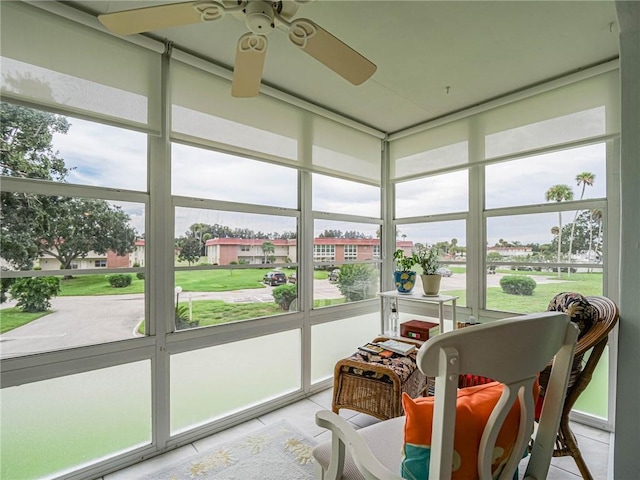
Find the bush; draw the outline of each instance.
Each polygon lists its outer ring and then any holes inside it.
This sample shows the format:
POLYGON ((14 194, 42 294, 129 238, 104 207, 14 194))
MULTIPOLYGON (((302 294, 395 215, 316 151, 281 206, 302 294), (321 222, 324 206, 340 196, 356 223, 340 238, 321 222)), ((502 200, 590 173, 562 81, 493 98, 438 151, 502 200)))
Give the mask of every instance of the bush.
POLYGON ((114 274, 106 277, 110 285, 114 288, 123 288, 131 285, 132 279, 131 275, 125 274, 114 274))
POLYGON ((145 278, 145 273, 143 272, 140 272, 136 273, 136 278, 140 280, 144 280, 145 278))
POLYGON ((340 274, 337 281, 339 290, 347 302, 358 301, 375 297, 378 287, 378 273, 374 266, 366 264, 345 264, 340 269, 340 274))
POLYGON ((180 330, 185 329, 197 327, 200 325, 198 320, 189 321, 189 309, 188 305, 177 305, 175 311, 175 318, 176 330, 180 330))
POLYGON ((60 292, 60 280, 56 277, 33 277, 31 278, 22 278, 16 279, 10 289, 12 297, 17 300, 17 305, 22 311, 31 313, 45 311, 51 307, 49 300, 60 292))
MULTIPOLYGON (((5 303, 8 299, 6 294, 10 289, 15 280, 14 278, 8 278, 2 277, 0 280, 0 303, 5 303)), ((0 267, 2 271, 8 271, 8 269, 4 267, 0 267)))
POLYGON ((290 307, 292 302, 297 298, 297 286, 292 284, 283 284, 273 289, 272 294, 276 303, 280 306, 283 310, 288 311, 290 307))
POLYGON ((537 285, 534 279, 525 275, 510 275, 500 278, 500 285, 505 293, 515 295, 525 295, 529 296, 533 294, 533 292, 537 285))

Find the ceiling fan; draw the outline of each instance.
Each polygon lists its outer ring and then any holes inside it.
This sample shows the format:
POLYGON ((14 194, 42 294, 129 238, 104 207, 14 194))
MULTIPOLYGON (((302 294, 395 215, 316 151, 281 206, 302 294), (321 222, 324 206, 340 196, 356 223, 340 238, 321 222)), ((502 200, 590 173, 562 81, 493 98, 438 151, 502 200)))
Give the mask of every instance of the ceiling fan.
POLYGON ((98 16, 99 21, 109 30, 118 35, 128 35, 195 23, 219 20, 227 13, 243 17, 249 32, 241 36, 237 43, 232 85, 232 97, 253 97, 258 96, 267 48, 267 34, 276 29, 284 32, 292 43, 354 85, 359 85, 371 77, 376 70, 376 65, 311 20, 304 18, 291 19, 297 10, 299 4, 309 3, 309 0, 282 0, 278 1, 256 0, 200 0, 155 6, 102 14, 98 16))

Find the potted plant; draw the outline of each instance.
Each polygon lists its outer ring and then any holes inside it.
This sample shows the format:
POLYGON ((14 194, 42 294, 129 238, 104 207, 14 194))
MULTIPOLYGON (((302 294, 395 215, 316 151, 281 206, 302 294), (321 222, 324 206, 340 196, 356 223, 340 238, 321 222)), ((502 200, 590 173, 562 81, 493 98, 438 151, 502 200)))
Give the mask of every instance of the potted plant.
POLYGON ((421 267, 423 271, 421 278, 423 286, 424 294, 428 296, 437 296, 439 293, 440 283, 442 275, 439 272, 440 264, 438 251, 434 246, 421 248, 416 255, 418 261, 417 262, 421 267))
POLYGON ((402 249, 397 249, 394 253, 396 268, 394 272, 394 280, 397 291, 402 294, 410 294, 414 288, 417 276, 417 272, 412 268, 419 262, 415 253, 414 253, 407 257, 402 249))

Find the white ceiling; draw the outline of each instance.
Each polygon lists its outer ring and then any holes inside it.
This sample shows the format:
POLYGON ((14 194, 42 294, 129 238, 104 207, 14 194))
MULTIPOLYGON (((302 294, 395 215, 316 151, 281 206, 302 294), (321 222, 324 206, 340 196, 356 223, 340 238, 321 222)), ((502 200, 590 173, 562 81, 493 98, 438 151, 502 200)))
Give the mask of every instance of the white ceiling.
MULTIPOLYGON (((317 0, 300 6, 295 17, 308 17, 375 63, 378 68, 374 75, 360 87, 352 85, 291 44, 283 33, 275 31, 270 34, 263 83, 385 132, 391 133, 587 67, 618 58, 618 31, 613 0, 584 1, 420 1, 317 0)), ((232 70, 237 38, 247 30, 242 22, 229 15, 219 21, 173 28, 151 33, 154 38, 168 38, 177 47, 211 60, 232 70)), ((175 2, 171 1, 85 1, 64 2, 93 13, 101 13, 175 2)), ((248 103, 252 99, 237 99, 248 103)))

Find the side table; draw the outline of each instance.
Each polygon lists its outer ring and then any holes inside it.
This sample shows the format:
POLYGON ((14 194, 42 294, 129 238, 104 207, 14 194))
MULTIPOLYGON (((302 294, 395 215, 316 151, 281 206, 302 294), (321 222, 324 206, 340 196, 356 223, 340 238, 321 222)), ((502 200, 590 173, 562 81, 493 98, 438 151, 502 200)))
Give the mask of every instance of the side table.
MULTIPOLYGON (((332 409, 337 414, 342 407, 371 415, 382 420, 396 417, 403 414, 401 398, 404 391, 413 398, 423 395, 427 387, 427 378, 417 367, 416 361, 417 349, 406 356, 395 354, 389 358, 383 358, 377 355, 361 351, 354 353, 351 357, 338 361, 334 370, 334 381, 332 409)), ((419 348, 423 342, 416 340, 401 338, 403 342, 414 343, 419 348)), ((373 342, 386 340, 390 337, 376 337, 373 342)))
POLYGON ((390 310, 385 308, 385 301, 393 302, 397 310, 399 300, 421 303, 437 303, 439 310, 439 320, 441 332, 444 332, 444 304, 448 302, 452 303, 452 315, 453 329, 457 329, 457 319, 456 304, 458 296, 443 295, 431 296, 426 296, 421 293, 413 292, 410 294, 401 294, 397 290, 382 292, 378 294, 381 300, 380 311, 381 309, 381 335, 389 330, 385 327, 388 322, 386 313, 390 310))

